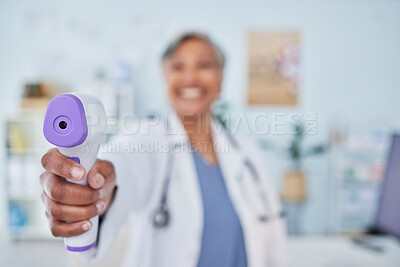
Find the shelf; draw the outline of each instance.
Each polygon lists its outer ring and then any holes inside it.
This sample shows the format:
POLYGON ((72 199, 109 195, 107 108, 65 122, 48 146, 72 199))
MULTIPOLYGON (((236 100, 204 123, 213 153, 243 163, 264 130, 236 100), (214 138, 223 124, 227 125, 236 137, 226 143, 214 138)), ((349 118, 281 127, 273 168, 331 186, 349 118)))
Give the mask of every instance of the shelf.
POLYGON ((18 227, 9 227, 10 234, 9 235, 10 239, 17 240, 21 239, 26 240, 59 240, 52 236, 52 235, 49 229, 46 224, 46 227, 32 226, 25 226, 20 228, 18 227))
POLYGON ((37 149, 39 148, 7 148, 7 154, 11 156, 11 157, 28 158, 35 158, 36 155, 36 160, 38 155, 43 155, 43 151, 47 151, 42 149, 44 148, 37 149))
POLYGON ((20 193, 10 193, 8 194, 7 199, 10 201, 36 201, 40 200, 41 191, 39 189, 38 192, 32 193, 31 192, 27 193, 22 192, 20 193))
POLYGON ((346 186, 353 186, 351 185, 358 186, 380 186, 381 182, 382 181, 378 181, 367 179, 344 179, 340 182, 346 186))

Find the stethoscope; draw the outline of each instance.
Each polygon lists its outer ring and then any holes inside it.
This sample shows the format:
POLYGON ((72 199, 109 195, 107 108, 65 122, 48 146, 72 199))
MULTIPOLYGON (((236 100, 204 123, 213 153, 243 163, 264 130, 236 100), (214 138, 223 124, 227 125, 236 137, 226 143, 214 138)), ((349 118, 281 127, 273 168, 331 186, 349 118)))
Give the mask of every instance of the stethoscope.
MULTIPOLYGON (((264 190, 262 190, 259 175, 254 165, 243 152, 233 136, 226 131, 223 131, 231 144, 243 157, 242 160, 244 166, 250 173, 253 181, 253 186, 257 196, 262 207, 260 207, 255 211, 257 205, 254 201, 250 207, 255 207, 253 211, 256 215, 258 220, 261 222, 267 222, 275 219, 279 219, 285 216, 284 211, 273 212, 264 190)), ((178 143, 171 144, 169 146, 167 163, 160 202, 158 206, 155 210, 153 216, 153 226, 157 228, 163 228, 168 226, 170 217, 167 200, 168 191, 174 164, 174 151, 182 145, 178 143)), ((244 167, 236 179, 243 183, 244 173, 244 167)), ((243 191, 244 194, 248 194, 249 200, 252 199, 253 194, 243 191)))

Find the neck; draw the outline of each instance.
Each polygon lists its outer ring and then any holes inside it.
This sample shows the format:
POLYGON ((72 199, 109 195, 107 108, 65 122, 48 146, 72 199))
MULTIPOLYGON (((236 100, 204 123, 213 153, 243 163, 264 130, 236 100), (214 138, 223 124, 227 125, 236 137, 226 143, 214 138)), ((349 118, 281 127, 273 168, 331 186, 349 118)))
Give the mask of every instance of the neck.
POLYGON ((198 138, 202 138, 202 139, 208 136, 212 137, 211 136, 211 128, 210 124, 212 117, 211 118, 211 113, 207 112, 208 113, 202 113, 194 115, 186 115, 178 114, 178 115, 183 126, 190 139, 193 138, 197 139, 198 138))
POLYGON ((212 116, 210 112, 206 112, 208 113, 203 113, 189 116, 185 115, 178 115, 182 123, 189 138, 190 143, 197 153, 201 155, 212 165, 216 164, 216 157, 213 144, 211 128, 211 124, 212 116))

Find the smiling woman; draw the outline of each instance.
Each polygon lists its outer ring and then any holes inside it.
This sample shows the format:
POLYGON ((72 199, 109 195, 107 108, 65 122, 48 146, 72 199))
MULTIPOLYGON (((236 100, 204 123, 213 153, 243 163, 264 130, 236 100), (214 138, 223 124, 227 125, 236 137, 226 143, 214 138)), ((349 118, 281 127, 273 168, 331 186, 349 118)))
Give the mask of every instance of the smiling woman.
POLYGON ((209 112, 211 104, 218 96, 221 90, 222 75, 225 59, 221 49, 210 40, 206 35, 199 33, 185 33, 174 40, 166 50, 162 58, 166 82, 169 89, 169 98, 176 112, 188 115, 209 112))
POLYGON ((168 96, 172 107, 181 120, 186 131, 193 146, 200 147, 197 152, 202 155, 209 164, 215 165, 217 160, 210 134, 209 121, 211 106, 220 94, 223 75, 223 69, 225 62, 223 51, 205 35, 201 33, 189 32, 178 36, 167 48, 162 57, 162 61, 166 83, 168 88, 168 96), (183 122, 189 120, 190 123, 183 122))

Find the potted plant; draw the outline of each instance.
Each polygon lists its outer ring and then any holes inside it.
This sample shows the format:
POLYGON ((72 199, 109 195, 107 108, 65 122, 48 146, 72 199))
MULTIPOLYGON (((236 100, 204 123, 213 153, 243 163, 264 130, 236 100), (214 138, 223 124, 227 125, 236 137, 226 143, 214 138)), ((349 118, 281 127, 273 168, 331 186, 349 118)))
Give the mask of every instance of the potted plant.
POLYGON ((307 195, 306 186, 307 188, 306 177, 302 165, 304 159, 310 156, 313 156, 324 153, 329 147, 325 144, 320 144, 314 145, 310 147, 305 148, 302 144, 304 137, 304 128, 302 123, 298 122, 293 125, 294 135, 288 146, 286 153, 290 160, 291 164, 290 168, 285 172, 283 179, 283 183, 282 192, 281 196, 283 201, 291 203, 297 203, 302 202, 306 199, 307 195))

